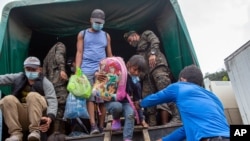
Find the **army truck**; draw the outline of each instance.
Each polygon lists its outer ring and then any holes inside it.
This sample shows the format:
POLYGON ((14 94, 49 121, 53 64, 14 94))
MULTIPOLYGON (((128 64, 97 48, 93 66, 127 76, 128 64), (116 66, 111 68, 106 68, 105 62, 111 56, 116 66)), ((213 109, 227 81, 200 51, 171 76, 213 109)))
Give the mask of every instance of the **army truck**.
MULTIPOLYGON (((108 32, 111 37, 111 43, 113 55, 123 57, 125 61, 135 53, 135 49, 129 46, 123 39, 123 34, 130 30, 134 30, 140 33, 146 30, 152 30, 159 38, 161 42, 161 49, 166 57, 173 76, 173 82, 177 80, 179 72, 187 65, 194 64, 199 65, 188 30, 183 17, 177 0, 39 0, 21 0, 8 3, 4 8, 1 20, 0 33, 0 74, 13 73, 23 71, 23 61, 28 56, 36 56, 42 61, 49 50, 56 42, 61 41, 67 46, 67 57, 75 56, 76 50, 76 44, 77 34, 82 30, 90 27, 90 16, 93 9, 99 8, 105 11, 106 19, 104 27, 104 31, 108 32)), ((150 128, 146 131, 142 129, 138 129, 140 133, 135 134, 135 140, 139 141, 142 140, 154 140, 173 130, 180 125, 154 127, 150 128), (144 137, 148 139, 143 139, 144 137)), ((77 138, 67 138, 67 140, 105 140, 104 135, 90 136, 85 138, 81 137, 77 138)), ((10 93, 12 87, 5 87, 1 86, 2 97, 10 93)), ((114 140, 121 140, 121 134, 116 136, 114 134, 114 140)), ((8 130, 3 130, 2 135, 8 130)))

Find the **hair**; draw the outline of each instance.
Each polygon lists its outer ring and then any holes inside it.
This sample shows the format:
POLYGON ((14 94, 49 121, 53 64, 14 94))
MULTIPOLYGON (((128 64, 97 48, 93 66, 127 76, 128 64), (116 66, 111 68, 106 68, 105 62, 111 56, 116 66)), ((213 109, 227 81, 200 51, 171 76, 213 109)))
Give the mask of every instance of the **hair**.
POLYGON ((187 82, 190 82, 196 84, 200 86, 203 86, 203 75, 200 69, 195 65, 191 65, 187 66, 181 71, 179 75, 179 80, 181 77, 187 80, 187 82))
POLYGON ((133 31, 131 31, 124 33, 123 38, 124 36, 125 41, 127 41, 130 35, 135 34, 137 34, 137 32, 132 30, 133 31))
POLYGON ((146 70, 147 66, 146 62, 143 56, 139 55, 134 55, 128 60, 127 65, 128 63, 130 67, 134 66, 139 68, 137 69, 142 72, 144 72, 146 70))

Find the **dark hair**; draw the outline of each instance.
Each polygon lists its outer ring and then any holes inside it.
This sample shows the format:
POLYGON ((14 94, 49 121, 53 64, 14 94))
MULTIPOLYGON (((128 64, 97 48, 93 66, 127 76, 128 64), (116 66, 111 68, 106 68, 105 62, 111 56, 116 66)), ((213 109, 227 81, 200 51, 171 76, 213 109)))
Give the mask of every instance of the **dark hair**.
POLYGON ((135 33, 137 34, 137 32, 132 30, 133 31, 130 31, 126 33, 124 33, 123 38, 124 36, 125 41, 127 41, 129 36, 135 33))
POLYGON ((200 86, 203 86, 203 75, 201 71, 197 66, 193 65, 188 65, 190 66, 187 66, 181 71, 179 75, 179 80, 181 77, 187 80, 187 82, 190 82, 196 84, 200 86))
POLYGON ((146 62, 143 56, 139 55, 134 55, 128 60, 127 64, 128 62, 130 66, 134 66, 138 67, 138 70, 142 72, 144 72, 146 70, 147 66, 146 62))

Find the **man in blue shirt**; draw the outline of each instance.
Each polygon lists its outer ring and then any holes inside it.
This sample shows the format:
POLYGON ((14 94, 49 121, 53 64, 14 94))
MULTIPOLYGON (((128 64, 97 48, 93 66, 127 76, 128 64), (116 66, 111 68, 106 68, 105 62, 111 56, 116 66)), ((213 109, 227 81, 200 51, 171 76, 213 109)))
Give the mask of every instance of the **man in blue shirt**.
POLYGON ((194 65, 191 65, 186 67, 180 72, 179 77, 179 82, 170 85, 162 90, 148 96, 143 99, 141 103, 140 103, 142 107, 149 107, 163 103, 175 102, 177 106, 180 113, 181 119, 184 125, 167 136, 161 138, 157 141, 181 141, 185 139, 188 141, 229 141, 230 131, 228 122, 224 113, 224 109, 222 104, 216 95, 206 90, 202 87, 203 83, 203 77, 202 73, 200 69, 194 65))

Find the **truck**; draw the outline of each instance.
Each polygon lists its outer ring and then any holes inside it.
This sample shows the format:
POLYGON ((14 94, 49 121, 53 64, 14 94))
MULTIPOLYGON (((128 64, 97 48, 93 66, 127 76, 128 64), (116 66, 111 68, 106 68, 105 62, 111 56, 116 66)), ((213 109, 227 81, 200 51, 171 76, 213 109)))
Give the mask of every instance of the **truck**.
POLYGON ((247 42, 227 57, 224 59, 224 63, 226 67, 230 80, 232 84, 233 90, 235 94, 235 96, 239 109, 243 124, 250 124, 250 102, 249 104, 250 98, 250 94, 249 96, 250 90, 250 85, 249 81, 250 75, 249 71, 250 69, 250 61, 249 63, 250 57, 250 41, 247 41, 247 42))
POLYGON ((242 119, 240 114, 238 105, 236 101, 235 95, 233 90, 231 81, 212 81, 208 79, 210 78, 206 78, 204 81, 204 83, 205 89, 206 89, 214 93, 221 101, 224 107, 224 111, 228 122, 230 125, 238 125, 242 124, 242 119))
MULTIPOLYGON (((123 34, 128 31, 134 30, 140 33, 146 30, 152 30, 159 38, 161 42, 161 50, 165 55, 173 76, 173 82, 178 80, 178 74, 184 67, 192 64, 199 65, 194 48, 177 0, 90 0, 22 0, 11 2, 5 5, 1 19, 0 34, 0 74, 14 73, 23 71, 23 61, 28 56, 36 56, 42 61, 49 50, 55 43, 59 41, 65 44, 67 51, 67 57, 75 56, 76 50, 76 46, 77 34, 82 30, 90 27, 90 16, 93 9, 100 8, 106 13, 106 19, 104 27, 104 31, 108 32, 111 37, 111 43, 113 55, 122 57, 126 61, 135 53, 135 49, 131 47, 123 38, 123 34)), ((165 134, 171 131, 181 125, 172 125, 170 126, 156 127, 148 129, 148 133, 147 140, 155 140, 165 134)), ((11 93, 11 87, 7 86, 1 86, 2 97, 11 93)), ((86 140, 100 140, 104 138, 103 134, 98 136, 89 136, 86 140)), ((146 140, 142 138, 141 132, 137 136, 135 132, 135 140, 146 140)), ((84 140, 86 138, 69 138, 66 140, 84 140)), ((120 134, 112 137, 115 140, 121 140, 120 134)), ((7 130, 2 131, 4 136, 7 130)))

